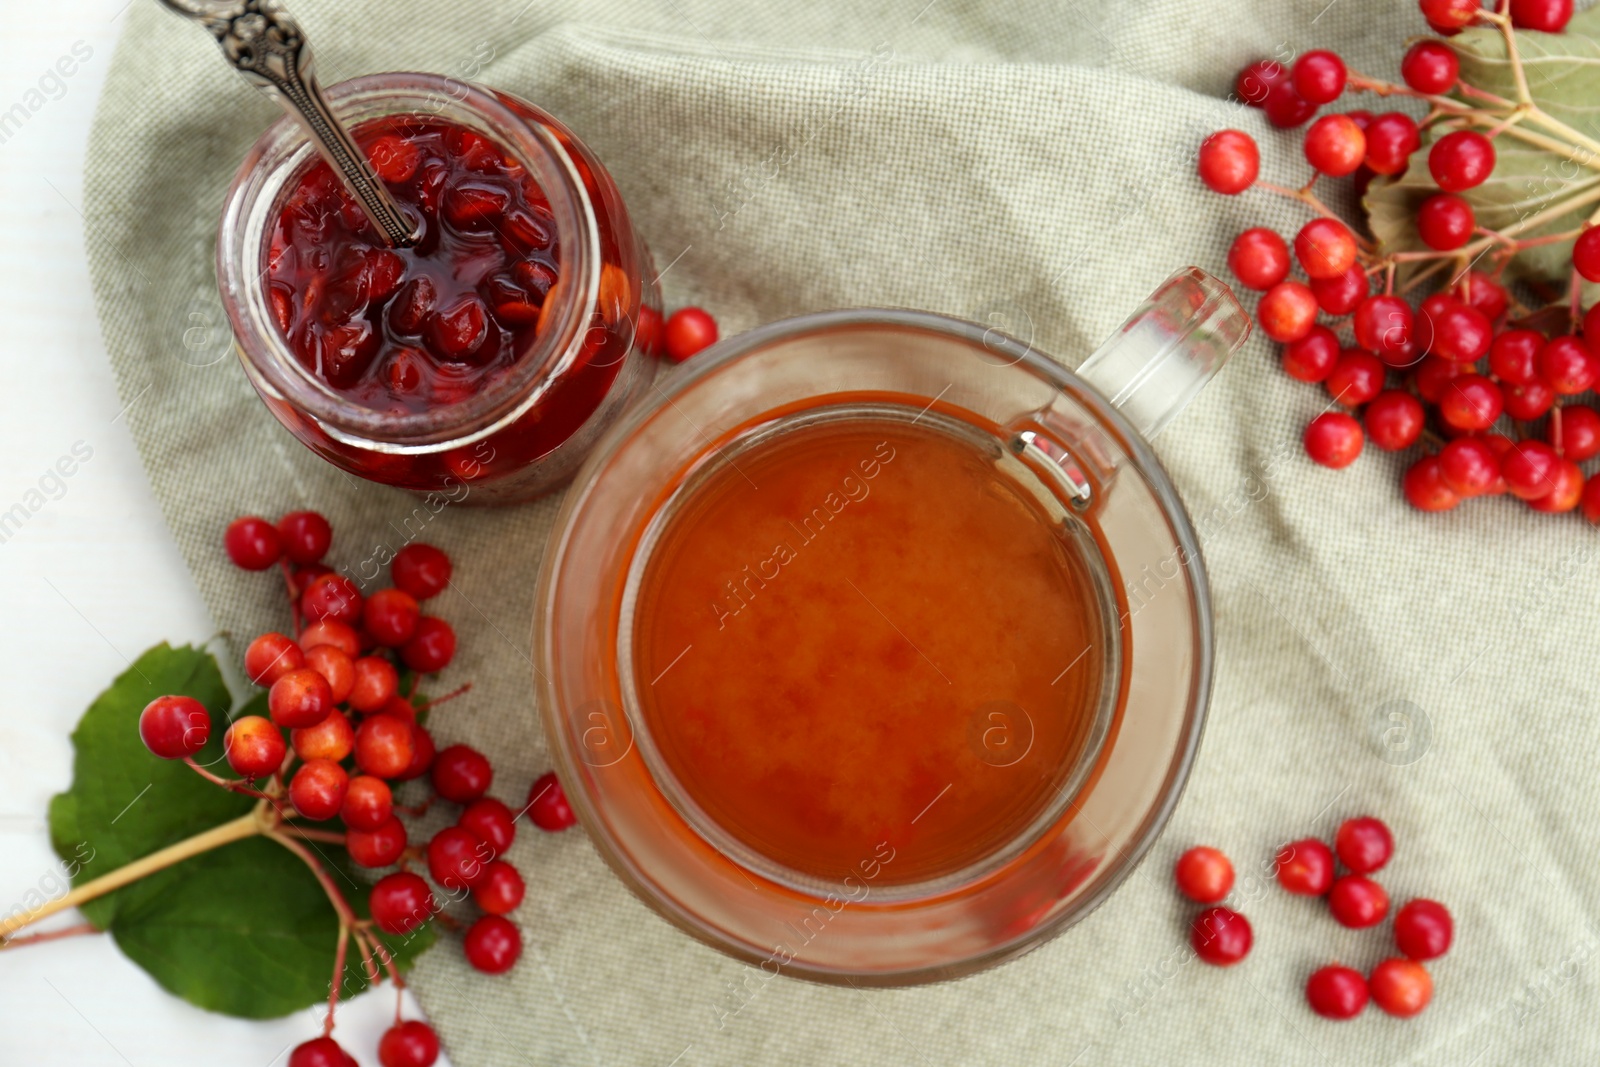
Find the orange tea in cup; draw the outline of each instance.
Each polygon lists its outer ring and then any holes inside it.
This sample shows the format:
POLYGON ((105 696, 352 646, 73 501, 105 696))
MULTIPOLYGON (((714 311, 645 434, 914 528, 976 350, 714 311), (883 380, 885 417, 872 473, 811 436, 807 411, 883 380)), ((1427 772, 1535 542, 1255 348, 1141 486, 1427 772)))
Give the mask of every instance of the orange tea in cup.
POLYGON ((881 876, 884 883, 921 882, 960 871, 998 850, 1055 808, 1099 722, 1109 643, 1086 528, 1006 472, 1016 461, 997 443, 934 411, 880 404, 836 406, 800 414, 715 460, 681 491, 647 555, 634 615, 634 678, 647 735, 687 801, 744 850, 789 870, 833 882, 887 841, 897 856, 881 876))

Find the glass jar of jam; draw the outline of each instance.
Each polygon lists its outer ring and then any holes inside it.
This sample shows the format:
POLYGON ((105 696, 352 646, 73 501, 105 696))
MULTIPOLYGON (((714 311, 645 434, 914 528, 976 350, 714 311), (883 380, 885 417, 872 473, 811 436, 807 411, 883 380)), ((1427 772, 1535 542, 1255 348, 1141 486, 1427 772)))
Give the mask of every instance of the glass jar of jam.
POLYGON ((247 377, 278 420, 313 451, 353 475, 418 492, 445 491, 467 503, 510 503, 538 497, 569 479, 600 432, 654 374, 661 322, 654 269, 610 176, 583 143, 553 117, 510 95, 437 75, 385 72, 331 86, 326 95, 420 234, 412 248, 389 248, 295 123, 283 118, 266 131, 247 154, 228 193, 218 241, 218 281, 247 377))

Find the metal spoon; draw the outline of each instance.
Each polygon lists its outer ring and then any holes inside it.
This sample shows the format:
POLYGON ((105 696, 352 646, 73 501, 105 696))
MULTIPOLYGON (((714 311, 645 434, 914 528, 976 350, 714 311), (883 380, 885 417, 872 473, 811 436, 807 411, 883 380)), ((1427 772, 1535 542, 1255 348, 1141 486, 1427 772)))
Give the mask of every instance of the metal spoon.
POLYGON ((304 33, 278 0, 160 0, 167 7, 204 25, 216 38, 225 57, 248 81, 279 102, 302 125, 314 146, 335 171, 391 246, 404 247, 414 243, 418 234, 341 123, 334 116, 315 77, 311 49, 304 33))

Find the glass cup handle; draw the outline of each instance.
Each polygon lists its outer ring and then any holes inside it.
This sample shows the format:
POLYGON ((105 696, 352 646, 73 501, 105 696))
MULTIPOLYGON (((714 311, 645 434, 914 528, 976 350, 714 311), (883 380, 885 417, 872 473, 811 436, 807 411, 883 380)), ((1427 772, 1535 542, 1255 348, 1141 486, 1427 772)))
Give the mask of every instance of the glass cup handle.
POLYGON ((1146 439, 1154 438, 1222 367, 1250 334, 1251 320, 1227 285, 1196 267, 1187 267, 1171 275, 1075 372, 1102 393, 1146 439))

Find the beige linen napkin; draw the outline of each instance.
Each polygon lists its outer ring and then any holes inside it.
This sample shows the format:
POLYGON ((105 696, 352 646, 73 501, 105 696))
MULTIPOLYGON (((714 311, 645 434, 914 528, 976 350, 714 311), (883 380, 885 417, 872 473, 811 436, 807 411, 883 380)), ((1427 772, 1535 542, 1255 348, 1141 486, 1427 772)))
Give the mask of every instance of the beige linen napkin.
MULTIPOLYGON (((1491 499, 1434 517, 1408 510, 1397 491, 1402 460, 1371 451, 1344 473, 1310 465, 1297 440, 1325 397, 1279 372, 1273 346, 1256 339, 1158 442, 1204 536, 1218 612, 1218 673, 1209 729, 1184 801, 1152 856, 1111 901, 1069 933, 1020 961, 957 983, 883 993, 762 979, 670 928, 613 880, 582 834, 521 833, 512 857, 528 878, 525 958, 509 978, 476 975, 449 937, 417 967, 414 985, 460 1067, 494 1064, 1417 1064, 1588 1063, 1600 1055, 1596 774, 1597 535, 1586 524, 1491 499), (1300 989, 1310 970, 1334 958, 1365 968, 1386 954, 1387 931, 1345 932, 1315 903, 1281 893, 1263 875, 1277 846, 1365 811, 1388 819, 1399 847, 1383 879, 1397 901, 1422 894, 1448 901, 1458 919, 1457 947, 1435 966, 1436 1002, 1418 1019, 1327 1023, 1307 1012, 1300 989), (1244 965, 1221 972, 1192 961, 1168 867, 1181 849, 1203 841, 1233 854, 1257 946, 1244 965)), ((550 108, 607 161, 656 256, 670 304, 705 303, 729 332, 799 312, 844 305, 910 305, 994 322, 1073 365, 1173 268, 1192 262, 1219 272, 1231 236, 1258 222, 1292 233, 1302 216, 1260 192, 1224 201, 1194 178, 1191 157, 1204 133, 1233 124, 1262 136, 1266 174, 1296 183, 1304 174, 1297 143, 1223 101, 1234 71, 1249 59, 1332 45, 1361 69, 1393 75, 1406 36, 1424 30, 1410 0, 1270 0, 769 2, 622 0, 296 0, 328 81, 389 68, 472 74, 550 108)), ((157 497, 219 625, 243 640, 281 612, 277 588, 226 566, 218 542, 228 517, 314 506, 334 519, 337 563, 354 563, 419 524, 457 559, 459 589, 439 606, 460 630, 463 650, 446 681, 474 681, 473 695, 439 714, 437 732, 496 754, 498 795, 515 804, 549 760, 531 699, 528 642, 532 584, 556 499, 517 509, 420 511, 414 498, 344 477, 290 439, 255 398, 231 353, 210 265, 222 194, 238 160, 275 111, 220 63, 208 36, 145 0, 136 0, 100 106, 87 164, 87 235, 105 342, 157 497)))

